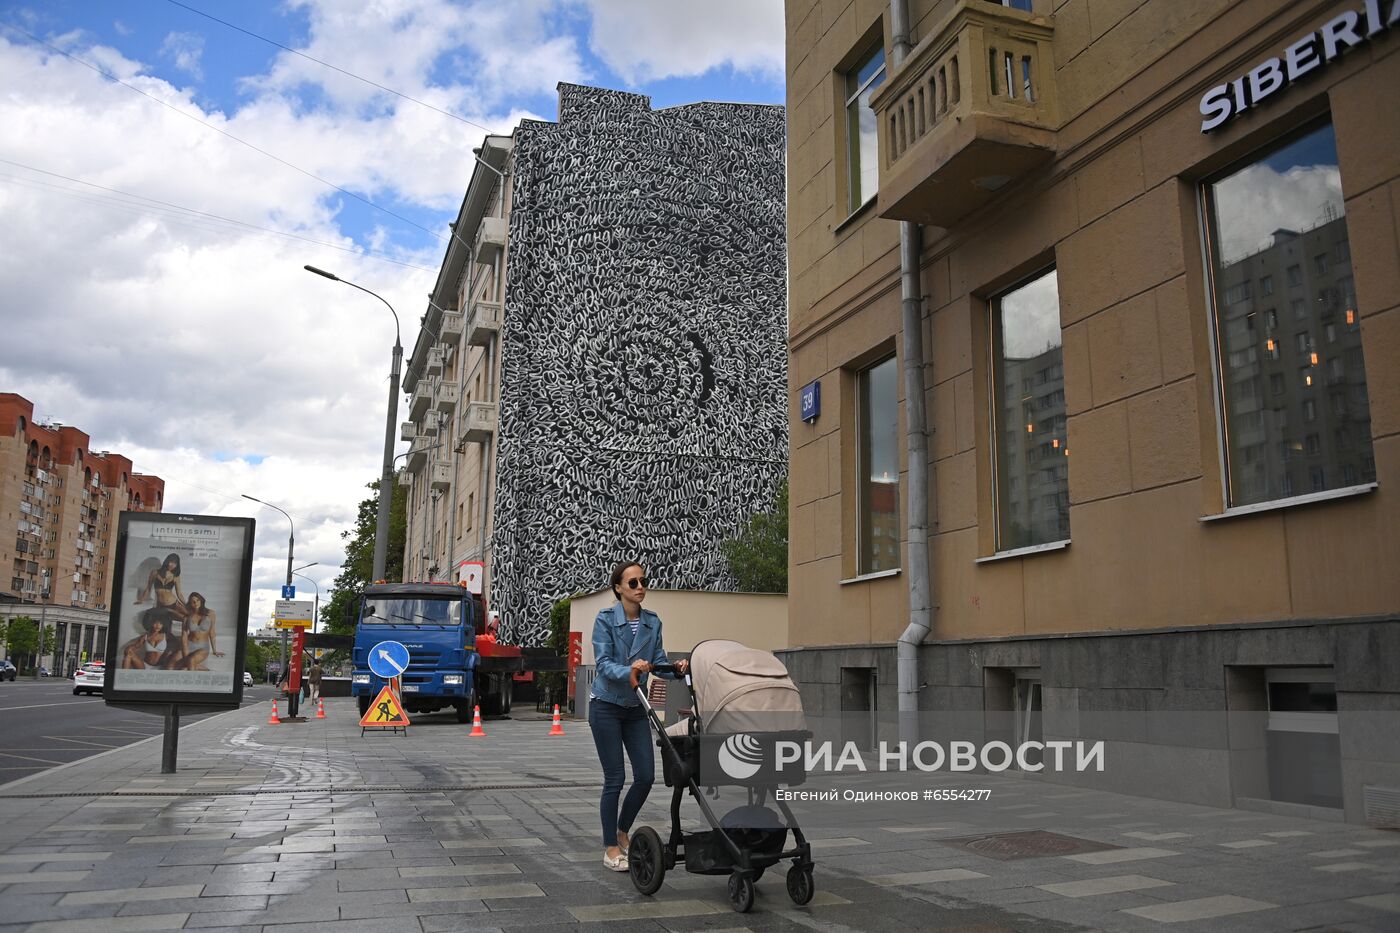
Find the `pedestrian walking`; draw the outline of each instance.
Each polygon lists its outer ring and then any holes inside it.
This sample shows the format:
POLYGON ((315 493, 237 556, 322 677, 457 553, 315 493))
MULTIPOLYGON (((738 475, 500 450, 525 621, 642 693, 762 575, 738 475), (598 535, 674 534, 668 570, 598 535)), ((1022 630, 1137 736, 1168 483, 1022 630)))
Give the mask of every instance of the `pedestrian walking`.
MULTIPOLYGON (((611 576, 611 586, 617 602, 597 615, 592 634, 596 671, 591 691, 588 719, 604 775, 600 812, 605 853, 602 864, 613 871, 627 871, 628 833, 654 782, 655 764, 646 714, 634 690, 656 664, 671 664, 663 649, 661 620, 655 613, 641 608, 649 581, 641 564, 629 561, 617 564, 611 576), (623 752, 631 763, 633 782, 618 810, 625 777, 623 752)), ((685 674, 686 661, 677 661, 674 676, 685 674)))
POLYGON ((323 670, 318 660, 315 660, 309 670, 306 678, 309 685, 309 701, 313 705, 319 701, 321 694, 321 686, 323 674, 323 670))

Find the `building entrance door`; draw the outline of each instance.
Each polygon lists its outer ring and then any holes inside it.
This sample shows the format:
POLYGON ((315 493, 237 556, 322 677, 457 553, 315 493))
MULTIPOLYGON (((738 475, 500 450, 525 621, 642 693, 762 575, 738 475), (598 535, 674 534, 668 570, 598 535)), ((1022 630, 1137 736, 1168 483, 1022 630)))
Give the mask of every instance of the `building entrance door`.
MULTIPOLYGON (((1014 700, 1014 740, 1017 745, 1023 745, 1028 742, 1043 742, 1042 703, 1042 685, 1039 677, 1026 677, 1018 676, 1015 683, 1014 700)), ((1025 760, 1029 765, 1040 766, 1043 754, 1038 748, 1025 752, 1025 760)))
POLYGON ((1265 671, 1268 708, 1266 747, 1270 798, 1277 801, 1340 809, 1342 805, 1340 743, 1335 676, 1332 668, 1270 668, 1265 671))

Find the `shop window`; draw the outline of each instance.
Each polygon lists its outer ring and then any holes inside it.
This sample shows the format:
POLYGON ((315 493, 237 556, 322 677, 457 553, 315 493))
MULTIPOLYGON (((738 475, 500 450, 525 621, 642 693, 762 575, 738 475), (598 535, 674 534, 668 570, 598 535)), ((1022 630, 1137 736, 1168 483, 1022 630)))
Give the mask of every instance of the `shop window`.
POLYGON ((849 192, 848 210, 853 213, 876 194, 878 186, 878 126, 875 114, 870 105, 870 98, 885 80, 886 72, 884 51, 882 45, 875 45, 845 76, 846 147, 849 170, 848 182, 849 192))
POLYGON ((858 553, 860 574, 867 574, 896 569, 900 566, 900 523, 899 500, 897 370, 895 357, 890 357, 858 373, 858 499, 860 530, 858 553))
MULTIPOLYGON (((1345 209, 1334 132, 1330 123, 1321 123, 1274 144, 1202 184, 1202 193, 1208 225, 1210 283, 1219 357, 1218 410, 1223 414, 1236 410, 1237 384, 1256 369, 1227 338, 1247 309, 1236 304, 1240 286, 1264 269, 1282 270, 1290 287, 1304 285, 1304 271, 1288 254, 1309 256, 1309 272, 1349 283, 1351 275, 1350 253, 1335 246, 1347 240, 1345 209)), ((1364 369, 1356 369, 1320 360, 1314 332, 1338 346, 1334 354, 1362 347, 1360 330, 1334 327, 1327 320, 1338 314, 1349 325, 1356 315, 1348 287, 1327 286, 1317 289, 1318 300, 1291 299, 1289 308, 1300 325, 1293 338, 1297 381, 1270 378, 1271 393, 1281 396, 1267 430, 1277 440, 1317 417, 1316 405, 1308 399, 1323 381, 1365 387, 1364 369)), ((1316 454, 1322 462, 1309 470, 1306 492, 1321 492, 1351 484, 1375 482, 1375 472, 1363 467, 1371 452, 1369 406, 1350 405, 1346 424, 1356 442, 1348 449, 1339 448, 1326 434, 1316 454)), ((1229 506, 1242 506, 1290 497, 1294 486, 1284 466, 1287 444, 1266 446, 1273 459, 1262 466, 1270 481, 1263 484, 1234 471, 1244 447, 1259 442, 1235 419, 1223 416, 1229 506)), ((1273 359, 1275 352, 1267 337, 1266 350, 1273 359)))
POLYGON ((1062 349, 1056 271, 1052 268, 994 298, 990 303, 992 341, 994 474, 996 510, 996 550, 1003 551, 1069 540, 1068 483, 1068 454, 1062 349), (1028 392, 1040 419, 1033 422, 1020 416, 1028 392), (1034 376, 1031 390, 1022 390, 1028 373, 1034 376))

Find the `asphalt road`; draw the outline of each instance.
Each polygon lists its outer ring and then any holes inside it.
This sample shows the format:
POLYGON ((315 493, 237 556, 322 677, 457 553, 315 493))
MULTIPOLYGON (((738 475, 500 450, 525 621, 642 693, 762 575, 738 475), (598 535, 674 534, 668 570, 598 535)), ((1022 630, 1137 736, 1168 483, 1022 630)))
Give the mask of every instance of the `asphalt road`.
MULTIPOLYGON (((37 682, 23 678, 16 681, 0 683, 0 785, 163 732, 163 717, 108 707, 99 695, 73 696, 71 679, 41 679, 37 682)), ((274 689, 267 684, 244 689, 244 703, 269 703, 274 689)), ((211 714, 181 716, 182 726, 211 714)), ((151 742, 151 754, 158 759, 161 746, 151 742)))

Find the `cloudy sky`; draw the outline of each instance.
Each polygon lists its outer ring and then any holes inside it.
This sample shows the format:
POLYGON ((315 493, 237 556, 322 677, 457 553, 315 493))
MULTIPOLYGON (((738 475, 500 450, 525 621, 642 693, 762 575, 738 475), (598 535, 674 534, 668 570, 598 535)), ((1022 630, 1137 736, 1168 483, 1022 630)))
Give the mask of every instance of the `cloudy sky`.
POLYGON ((700 100, 782 103, 782 0, 584 0, 488 2, 316 0, 33 0, 0 4, 0 387, 32 400, 37 420, 71 424, 89 433, 93 447, 131 456, 137 470, 165 478, 167 510, 258 517, 252 626, 267 618, 285 572, 287 521, 238 497, 244 492, 280 505, 296 519, 296 563, 308 563, 324 597, 343 554, 341 536, 380 466, 393 320, 371 297, 302 271, 309 262, 382 294, 398 310, 408 353, 472 165, 471 151, 487 130, 506 132, 522 117, 555 119, 557 82, 577 82, 647 93, 659 107, 700 100))

